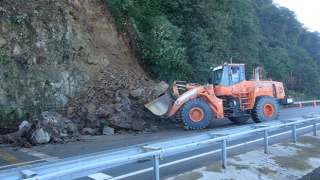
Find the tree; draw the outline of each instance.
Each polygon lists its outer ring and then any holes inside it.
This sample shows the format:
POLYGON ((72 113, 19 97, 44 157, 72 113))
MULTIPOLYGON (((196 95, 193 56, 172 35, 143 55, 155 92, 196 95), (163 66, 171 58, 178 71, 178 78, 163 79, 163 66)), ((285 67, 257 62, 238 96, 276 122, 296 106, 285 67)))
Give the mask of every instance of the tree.
POLYGON ((119 26, 123 29, 133 27, 134 31, 126 31, 134 40, 141 55, 141 61, 147 72, 156 80, 164 80, 170 83, 174 80, 185 80, 190 82, 207 83, 211 75, 209 67, 227 62, 232 58, 234 63, 246 63, 246 74, 251 74, 253 67, 264 66, 268 76, 277 81, 286 82, 288 89, 311 96, 320 96, 314 87, 319 87, 320 59, 320 37, 318 32, 310 32, 302 27, 302 24, 298 21, 294 12, 284 7, 274 4, 272 0, 258 0, 254 1, 242 0, 126 0, 106 0, 119 26))

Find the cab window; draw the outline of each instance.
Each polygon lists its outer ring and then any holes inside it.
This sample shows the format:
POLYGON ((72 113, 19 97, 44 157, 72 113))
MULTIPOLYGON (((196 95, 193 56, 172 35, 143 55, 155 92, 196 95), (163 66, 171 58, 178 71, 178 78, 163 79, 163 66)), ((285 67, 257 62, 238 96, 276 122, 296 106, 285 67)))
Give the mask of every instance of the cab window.
POLYGON ((240 71, 239 66, 231 66, 231 78, 233 83, 237 83, 240 82, 240 71))
POLYGON ((228 72, 228 68, 225 66, 220 66, 215 68, 213 73, 212 76, 213 85, 216 85, 229 86, 228 72))
POLYGON ((244 66, 240 66, 240 81, 241 83, 244 79, 245 81, 245 71, 244 66))

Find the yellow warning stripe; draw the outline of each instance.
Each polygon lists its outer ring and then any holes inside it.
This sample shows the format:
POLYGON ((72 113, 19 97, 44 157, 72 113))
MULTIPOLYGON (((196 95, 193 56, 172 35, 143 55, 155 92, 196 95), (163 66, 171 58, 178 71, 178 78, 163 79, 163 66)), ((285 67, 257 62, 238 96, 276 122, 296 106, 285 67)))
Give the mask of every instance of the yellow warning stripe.
POLYGON ((10 154, 3 151, 0 151, 0 157, 5 160, 14 165, 17 164, 16 167, 21 167, 31 165, 27 163, 26 163, 23 161, 10 154))

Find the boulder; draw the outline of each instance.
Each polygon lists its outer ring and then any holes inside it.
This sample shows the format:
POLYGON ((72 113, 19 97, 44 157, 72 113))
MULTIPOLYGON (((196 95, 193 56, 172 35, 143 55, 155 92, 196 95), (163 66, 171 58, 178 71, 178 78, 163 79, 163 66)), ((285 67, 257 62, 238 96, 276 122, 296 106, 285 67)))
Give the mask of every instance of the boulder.
POLYGON ((80 134, 85 135, 92 135, 96 134, 99 130, 98 128, 94 129, 90 128, 83 128, 82 133, 80 134))
POLYGON ((67 113, 67 115, 69 115, 73 114, 74 111, 72 107, 69 107, 67 113))
POLYGON ((19 130, 20 132, 23 128, 24 127, 29 123, 27 121, 23 121, 19 126, 19 130))
POLYGON ((158 131, 158 127, 156 126, 151 126, 151 130, 154 131, 158 131))
MULTIPOLYGON (((81 124, 75 124, 70 120, 57 113, 44 111, 46 112, 42 112, 40 116, 36 116, 29 122, 35 122, 32 124, 26 121, 22 122, 20 126, 20 131, 15 133, 9 134, 3 136, 3 141, 6 143, 13 143, 18 142, 15 144, 24 147, 30 147, 32 143, 32 145, 48 143, 51 139, 55 142, 66 141, 74 141, 79 134, 78 132, 79 128, 77 127, 81 124)), ((95 133, 100 129, 96 129, 89 131, 90 135, 95 133)))
POLYGON ((98 119, 97 115, 94 111, 93 113, 89 113, 87 116, 86 120, 90 121, 88 122, 92 124, 93 123, 98 119))
POLYGON ((96 122, 95 122, 93 127, 96 128, 100 128, 101 126, 100 120, 96 120, 96 122))
POLYGON ((47 143, 51 140, 50 139, 49 133, 44 131, 43 128, 39 128, 41 129, 38 129, 35 131, 34 132, 32 135, 31 140, 33 143, 34 144, 42 144, 47 143))
POLYGON ((65 125, 65 130, 69 133, 73 134, 74 133, 78 133, 78 126, 76 124, 72 123, 69 123, 65 125))
POLYGON ((60 137, 60 134, 63 133, 65 125, 65 123, 71 122, 65 118, 60 114, 52 112, 47 112, 47 111, 41 113, 37 126, 37 129, 43 128, 45 131, 49 133, 50 137, 60 137))
POLYGON ((46 111, 41 114, 39 119, 37 121, 37 129, 43 128, 44 131, 48 133, 50 137, 66 138, 68 136, 68 132, 70 134, 78 133, 78 126, 75 124, 70 120, 64 117, 60 114, 53 112, 48 112, 46 111))
POLYGON ((108 109, 106 105, 103 105, 97 109, 96 114, 97 114, 101 117, 103 117, 103 118, 108 116, 110 113, 110 109, 108 109))
POLYGON ((132 125, 131 129, 141 131, 139 130, 143 130, 143 123, 137 120, 133 122, 132 125))
POLYGON ((22 131, 23 135, 23 137, 27 138, 27 139, 31 138, 31 137, 33 133, 36 129, 36 125, 35 124, 31 124, 29 123, 27 124, 23 127, 21 131, 22 131))
POLYGON ((2 136, 2 141, 5 143, 12 143, 16 142, 22 138, 22 132, 20 131, 17 132, 8 134, 2 136))
POLYGON ((124 96, 121 101, 121 105, 122 104, 125 106, 131 106, 131 101, 128 96, 124 96))
POLYGON ((139 89, 141 88, 134 90, 130 91, 130 95, 134 98, 140 98, 140 97, 142 93, 143 89, 139 89))
POLYGON ((85 108, 89 114, 95 113, 93 112, 96 110, 96 106, 92 103, 89 103, 84 105, 80 108, 85 111, 85 108))
POLYGON ((160 95, 165 93, 169 86, 168 84, 163 81, 159 82, 161 83, 158 83, 155 89, 155 97, 159 97, 160 95))
POLYGON ((107 127, 107 126, 103 128, 103 134, 106 135, 114 135, 114 129, 110 127, 107 127))

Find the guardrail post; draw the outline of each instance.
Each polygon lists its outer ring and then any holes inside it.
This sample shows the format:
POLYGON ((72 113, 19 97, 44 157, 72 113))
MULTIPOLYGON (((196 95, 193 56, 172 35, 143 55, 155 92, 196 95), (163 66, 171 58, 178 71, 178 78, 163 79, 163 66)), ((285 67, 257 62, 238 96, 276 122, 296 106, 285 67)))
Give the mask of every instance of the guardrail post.
MULTIPOLYGON (((267 154, 269 153, 268 146, 268 135, 269 129, 264 129, 266 130, 260 130, 263 131, 264 137, 264 143, 265 153, 267 154)), ((256 129, 269 127, 269 125, 255 125, 252 127, 256 129)))
POLYGON ((222 161, 222 168, 226 169, 227 167, 227 158, 226 143, 226 139, 225 139, 221 141, 221 147, 222 161))
POLYGON ((159 169, 159 161, 160 155, 154 155, 153 158, 153 164, 154 176, 154 180, 160 180, 159 169))
POLYGON ((294 124, 293 123, 292 128, 293 142, 296 143, 297 142, 296 133, 296 124, 294 124))
POLYGON ((265 153, 268 154, 269 154, 268 145, 268 130, 264 130, 264 143, 265 153))
POLYGON ((313 135, 316 136, 317 136, 317 127, 316 120, 313 120, 313 135))

